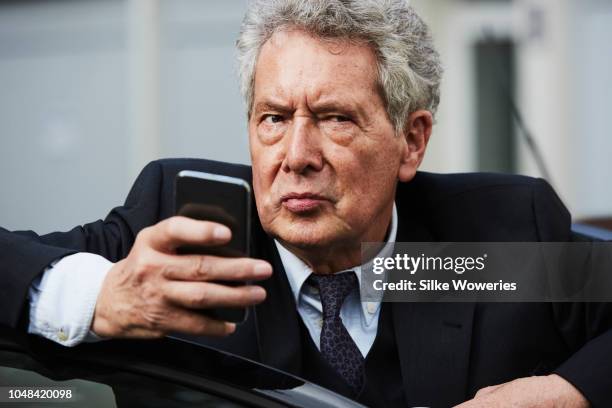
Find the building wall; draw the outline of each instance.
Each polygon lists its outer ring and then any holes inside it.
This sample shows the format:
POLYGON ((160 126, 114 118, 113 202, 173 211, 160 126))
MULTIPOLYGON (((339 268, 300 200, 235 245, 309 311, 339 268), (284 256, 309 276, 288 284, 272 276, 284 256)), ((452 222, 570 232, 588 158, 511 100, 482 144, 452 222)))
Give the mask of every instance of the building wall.
POLYGON ((0 225, 10 229, 33 229, 43 232, 66 228, 103 216, 113 206, 122 202, 130 182, 126 177, 127 152, 122 148, 126 137, 126 117, 125 33, 122 3, 113 1, 93 1, 89 2, 13 2, 0 4, 0 225))

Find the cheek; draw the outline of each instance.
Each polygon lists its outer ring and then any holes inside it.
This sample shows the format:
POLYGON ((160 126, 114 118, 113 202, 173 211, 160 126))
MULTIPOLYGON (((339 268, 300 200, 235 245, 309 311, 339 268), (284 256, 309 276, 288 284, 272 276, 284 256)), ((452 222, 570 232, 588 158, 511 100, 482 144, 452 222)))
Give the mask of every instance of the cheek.
POLYGON ((274 152, 272 148, 259 145, 259 146, 251 144, 251 153, 253 177, 253 186, 257 207, 261 218, 265 219, 271 216, 270 213, 275 211, 274 198, 274 184, 276 177, 278 167, 274 152))
POLYGON ((270 194, 270 192, 272 181, 267 172, 265 167, 260 163, 253 161, 253 184, 254 192, 257 203, 266 204, 266 201, 270 194))
POLYGON ((256 182, 261 189, 269 189, 275 178, 278 167, 278 161, 276 158, 275 149, 267 147, 260 147, 253 148, 252 161, 253 175, 254 183, 256 182))
POLYGON ((257 211, 260 221, 265 229, 270 220, 274 218, 274 207, 270 199, 271 196, 270 191, 270 184, 267 180, 266 175, 262 173, 261 168, 253 166, 253 187, 257 211))
POLYGON ((253 126, 251 126, 249 134, 249 143, 253 173, 253 181, 256 186, 261 187, 265 186, 266 174, 269 161, 269 147, 267 147, 261 143, 253 126))
POLYGON ((350 158, 346 157, 338 162, 337 174, 341 177, 340 183, 345 201, 346 206, 355 210, 368 212, 379 206, 380 203, 388 200, 396 184, 399 166, 399 154, 390 149, 381 150, 372 145, 364 149, 354 153, 350 158))

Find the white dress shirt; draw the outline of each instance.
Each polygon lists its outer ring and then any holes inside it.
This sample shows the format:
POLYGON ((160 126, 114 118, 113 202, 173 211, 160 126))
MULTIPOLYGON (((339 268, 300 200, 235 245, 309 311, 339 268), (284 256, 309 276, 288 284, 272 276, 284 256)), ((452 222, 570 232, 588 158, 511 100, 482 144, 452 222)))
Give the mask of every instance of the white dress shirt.
MULTIPOLYGON (((284 268, 293 293, 298 312, 306 326, 316 347, 320 350, 320 339, 323 322, 322 305, 317 288, 310 286, 306 282, 312 271, 305 263, 279 243, 275 241, 284 268)), ((373 344, 376 337, 380 312, 380 302, 374 302, 362 301, 366 296, 361 286, 362 272, 362 264, 342 273, 353 271, 356 275, 359 283, 359 288, 351 292, 347 297, 340 310, 340 317, 348 332, 365 358, 373 344)), ((389 227, 386 242, 395 242, 397 231, 397 211, 394 204, 390 228, 389 227)), ((390 249, 386 246, 380 252, 390 249)))
POLYGON ((51 264, 41 276, 33 281, 29 289, 29 299, 30 307, 28 332, 42 336, 66 346, 74 346, 84 341, 94 341, 100 339, 90 329, 97 298, 106 274, 114 264, 101 256, 89 253, 77 253, 63 258, 51 264))
MULTIPOLYGON (((31 285, 29 291, 30 315, 28 332, 39 335, 66 346, 74 346, 83 342, 101 340, 90 330, 97 298, 106 275, 114 264, 101 256, 89 253, 77 253, 63 258, 51 264, 31 285)), ((320 337, 322 322, 322 307, 319 295, 304 283, 312 272, 301 260, 275 241, 295 299, 298 311, 316 345, 320 349, 320 337)), ((361 302, 362 293, 355 291, 348 296, 341 309, 340 316, 349 333, 365 358, 373 343, 376 335, 380 310, 380 302, 361 302)), ((394 204, 391 224, 387 236, 387 242, 394 242, 397 234, 397 211, 394 204)), ((361 288, 361 265, 352 269, 356 274, 361 288)))

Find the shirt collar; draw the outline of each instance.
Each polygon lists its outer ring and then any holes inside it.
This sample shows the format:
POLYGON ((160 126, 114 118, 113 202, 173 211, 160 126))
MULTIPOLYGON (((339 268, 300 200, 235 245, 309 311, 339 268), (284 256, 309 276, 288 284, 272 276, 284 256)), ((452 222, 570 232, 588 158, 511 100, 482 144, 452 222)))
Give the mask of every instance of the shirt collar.
MULTIPOLYGON (((276 240, 274 240, 277 248, 291 288, 296 304, 299 304, 299 297, 304 283, 308 278, 312 272, 311 268, 305 264, 305 263, 276 240)), ((395 242, 397 234, 398 218, 397 209, 394 202, 393 208, 391 222, 388 234, 387 233, 386 243, 391 243, 395 242)), ((360 289, 360 299, 363 299, 365 295, 361 289, 361 274, 362 264, 351 269, 356 273, 360 289)), ((381 302, 367 302, 370 303, 375 303, 377 308, 381 302)), ((367 305, 362 301, 364 309, 367 305)), ((381 251, 386 251, 387 245, 381 251)), ((364 312, 366 316, 369 314, 364 312)))

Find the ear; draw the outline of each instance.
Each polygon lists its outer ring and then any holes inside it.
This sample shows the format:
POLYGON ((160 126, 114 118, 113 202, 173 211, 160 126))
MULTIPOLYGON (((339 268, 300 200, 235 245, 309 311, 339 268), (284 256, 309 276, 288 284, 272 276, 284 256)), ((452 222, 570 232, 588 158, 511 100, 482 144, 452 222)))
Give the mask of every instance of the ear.
POLYGON ((404 150, 401 159, 398 175, 398 179, 402 182, 408 182, 415 176, 416 172, 422 161, 431 135, 433 124, 433 117, 430 111, 423 110, 419 110, 410 114, 404 132, 404 150))

